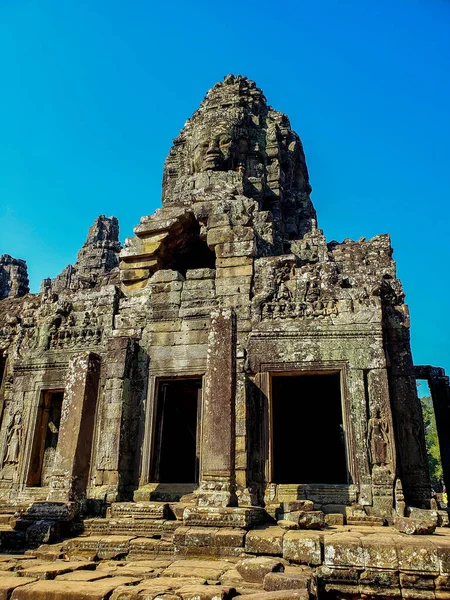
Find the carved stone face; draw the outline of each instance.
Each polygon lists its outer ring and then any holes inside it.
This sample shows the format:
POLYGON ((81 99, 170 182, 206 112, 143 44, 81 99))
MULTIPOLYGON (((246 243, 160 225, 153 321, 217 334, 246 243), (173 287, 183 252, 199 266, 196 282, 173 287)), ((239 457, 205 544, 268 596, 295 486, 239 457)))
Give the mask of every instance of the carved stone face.
POLYGON ((244 167, 247 159, 248 149, 249 143, 244 130, 238 127, 233 123, 222 122, 217 126, 209 126, 206 124, 197 130, 192 141, 192 172, 197 173, 205 171, 224 171, 237 170, 244 167))

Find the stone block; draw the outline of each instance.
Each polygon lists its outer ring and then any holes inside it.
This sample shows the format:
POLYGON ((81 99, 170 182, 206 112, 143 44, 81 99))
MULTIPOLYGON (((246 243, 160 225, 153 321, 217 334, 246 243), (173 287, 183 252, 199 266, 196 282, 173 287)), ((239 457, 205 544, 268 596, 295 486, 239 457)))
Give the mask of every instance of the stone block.
POLYGON ((315 572, 317 579, 317 586, 319 590, 319 596, 326 594, 332 598, 351 597, 359 598, 359 573, 357 569, 332 568, 323 566, 315 572))
POLYGON ((191 527, 185 532, 184 539, 184 545, 189 546, 205 546, 210 547, 214 546, 214 538, 216 533, 218 529, 210 527, 191 527))
POLYGON ((360 592, 369 597, 376 596, 374 597, 400 598, 402 594, 401 592, 399 580, 399 572, 391 570, 387 571, 381 570, 375 570, 367 569, 360 574, 359 582, 360 592))
POLYGON ((253 264, 245 265, 230 267, 221 267, 217 269, 217 279, 247 276, 252 276, 253 272, 253 264))
POLYGON ((241 294, 245 293, 249 294, 252 281, 252 278, 248 276, 244 276, 240 277, 226 278, 216 280, 216 292, 217 296, 222 296, 241 294))
POLYGON ((265 519, 265 513, 263 509, 254 507, 250 508, 242 507, 211 507, 189 506, 184 510, 183 517, 183 522, 185 526, 216 527, 233 527, 245 529, 249 529, 262 523, 265 519))
POLYGON ((118 518, 122 518, 127 517, 137 519, 167 519, 170 515, 170 511, 169 504, 164 502, 115 502, 111 504, 111 517, 118 518))
POLYGON ((186 275, 186 281, 197 280, 208 280, 215 279, 216 275, 216 270, 209 268, 201 268, 199 269, 193 269, 187 270, 186 275))
POLYGON ((441 575, 450 576, 450 540, 443 536, 436 539, 434 538, 431 539, 433 545, 436 550, 439 568, 440 573, 441 575))
POLYGON ((406 589, 423 590, 435 590, 435 577, 432 575, 416 574, 400 573, 400 583, 401 587, 406 589))
POLYGON ((164 239, 167 235, 167 233, 156 236, 153 236, 146 239, 132 238, 126 238, 125 245, 120 254, 121 261, 127 261, 127 259, 135 260, 138 258, 153 257, 160 247, 164 239))
POLYGON ((251 558, 243 560, 236 564, 236 569, 245 581, 253 583, 261 583, 264 581, 264 577, 269 573, 276 572, 284 572, 284 567, 283 563, 276 559, 265 557, 258 557, 256 558, 251 558))
POLYGON ((327 513, 329 514, 325 514, 325 524, 328 526, 343 526, 344 524, 344 518, 343 514, 339 513, 327 513))
POLYGON ((254 240, 252 241, 247 241, 231 242, 223 243, 216 245, 215 249, 217 258, 248 256, 253 256, 256 250, 256 245, 254 240))
POLYGON ((174 281, 183 281, 186 279, 178 271, 170 270, 157 270, 153 275, 150 280, 150 284, 152 285, 156 283, 166 283, 174 281))
POLYGON ((25 533, 27 546, 33 548, 40 546, 42 544, 51 543, 57 540, 60 534, 60 524, 54 521, 40 520, 35 522, 26 529, 26 535, 25 533))
POLYGON ((17 572, 18 575, 22 577, 33 577, 37 579, 47 580, 51 580, 60 575, 70 572, 82 569, 83 570, 91 570, 95 569, 95 563, 83 561, 57 561, 53 563, 49 562, 42 564, 25 568, 17 572))
POLYGON ((288 530, 295 530, 299 529, 298 525, 295 521, 282 519, 277 521, 277 525, 283 529, 288 530))
POLYGON ((152 305, 179 305, 181 302, 181 292, 161 292, 159 293, 153 293, 151 299, 152 305))
POLYGON ((376 568, 387 569, 398 569, 398 558, 396 542, 396 537, 376 534, 364 536, 362 539, 362 544, 365 551, 366 560, 365 565, 367 568, 378 569, 376 568))
POLYGON ((283 538, 285 534, 285 530, 281 527, 269 526, 261 528, 255 529, 248 532, 245 542, 245 551, 252 554, 258 554, 278 556, 283 556, 283 538))
POLYGON ((99 600, 110 597, 111 593, 120 586, 139 583, 139 579, 131 577, 112 577, 90 582, 88 586, 80 584, 80 582, 72 581, 38 581, 25 586, 16 588, 13 592, 11 600, 99 600))
POLYGON ((314 511, 314 503, 310 500, 296 500, 294 501, 284 501, 280 503, 280 512, 284 513, 288 513, 302 511, 314 511))
POLYGON ((4 575, 0 576, 0 600, 8 600, 11 596, 14 590, 19 587, 24 586, 28 584, 36 581, 36 579, 29 577, 16 577, 12 575, 4 575))
POLYGON ((338 533, 324 536, 324 564, 334 567, 363 567, 367 564, 368 558, 368 552, 363 546, 361 538, 356 535, 349 533, 338 533))
POLYGON ((421 509, 414 507, 409 507, 409 505, 406 509, 406 517, 420 521, 426 521, 424 522, 430 521, 436 524, 434 525, 438 527, 439 518, 438 511, 421 509))
POLYGON ((246 594, 239 596, 239 600, 309 600, 309 593, 304 590, 280 590, 282 591, 264 592, 255 592, 248 595, 246 594))
POLYGON ((43 501, 41 502, 33 502, 26 510, 23 516, 27 519, 37 520, 60 521, 64 522, 71 521, 78 515, 78 506, 76 502, 69 501, 69 502, 58 501, 58 502, 43 501))
POLYGON ((283 541, 283 558, 299 564, 318 565, 322 564, 321 551, 321 542, 320 535, 316 533, 300 531, 287 531, 284 536, 283 541))
POLYGON ((209 247, 217 246, 219 244, 227 244, 238 243, 253 242, 254 238, 254 233, 252 229, 248 227, 237 226, 233 227, 227 226, 222 227, 217 227, 209 230, 207 234, 207 243, 209 247))
POLYGON ((164 577, 197 577, 202 578, 205 580, 218 580, 225 570, 214 565, 215 561, 202 561, 206 564, 203 566, 192 566, 190 563, 197 561, 176 561, 179 562, 185 562, 185 566, 180 566, 172 565, 164 571, 164 577))
POLYGON ((396 517, 393 524, 395 528, 400 532, 410 535, 430 535, 435 531, 436 527, 437 521, 431 520, 419 520, 418 518, 400 517, 396 517))
POLYGON ((178 292, 182 290, 187 283, 178 280, 176 281, 170 281, 166 283, 155 283, 151 282, 151 287, 152 293, 178 292))
POLYGON ((208 228, 222 227, 230 225, 230 213, 219 212, 217 213, 213 213, 209 215, 208 220, 208 228))
POLYGON ((181 597, 184 600, 228 600, 232 598, 237 594, 234 588, 226 586, 199 585, 195 586, 189 585, 191 586, 183 586, 176 590, 177 597, 181 597))
POLYGON ((119 270, 136 269, 150 269, 153 271, 157 266, 158 260, 150 258, 145 259, 140 260, 136 260, 128 259, 122 260, 119 264, 119 270))
POLYGON ((247 534, 246 530, 237 528, 220 528, 216 533, 214 537, 215 546, 222 547, 243 548, 245 544, 246 534, 247 534))
POLYGON ((438 554, 437 547, 429 540, 424 538, 416 539, 403 536, 397 539, 397 549, 399 569, 406 571, 421 571, 427 573, 431 572, 437 575, 440 571, 440 563, 438 559, 438 554))
POLYGON ((216 296, 215 289, 204 289, 200 287, 192 290, 188 289, 183 289, 183 292, 181 294, 181 302, 185 303, 188 302, 194 302, 200 300, 213 300, 216 296))
POLYGON ((122 268, 120 272, 120 277, 122 282, 136 281, 146 279, 150 276, 150 269, 135 268, 131 268, 126 269, 122 268))
POLYGON ((320 511, 300 511, 298 514, 298 523, 299 529, 317 530, 323 528, 325 524, 324 513, 320 511))
POLYGON ((309 586, 311 573, 299 571, 299 574, 289 573, 276 573, 272 572, 267 574, 264 578, 263 586, 265 591, 270 591, 289 590, 289 589, 309 591, 309 586))

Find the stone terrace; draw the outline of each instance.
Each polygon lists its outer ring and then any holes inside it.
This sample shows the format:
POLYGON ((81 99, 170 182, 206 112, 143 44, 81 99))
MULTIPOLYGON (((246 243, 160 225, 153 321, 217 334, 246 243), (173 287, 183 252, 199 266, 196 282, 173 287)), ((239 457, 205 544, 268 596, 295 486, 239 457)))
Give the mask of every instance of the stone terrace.
POLYGON ((315 597, 373 597, 445 600, 450 597, 450 530, 438 527, 434 535, 416 537, 398 533, 394 528, 359 526, 334 526, 322 531, 288 531, 276 526, 266 526, 243 534, 240 556, 212 560, 195 557, 196 552, 201 556, 205 540, 194 528, 186 528, 185 535, 191 537, 192 557, 180 559, 180 548, 175 545, 161 553, 149 544, 150 539, 131 536, 83 535, 58 544, 46 545, 22 555, 0 555, 0 597, 15 600, 69 600, 105 599, 118 600, 147 600, 161 597, 172 600, 224 600, 237 596, 254 600, 286 600, 315 597))

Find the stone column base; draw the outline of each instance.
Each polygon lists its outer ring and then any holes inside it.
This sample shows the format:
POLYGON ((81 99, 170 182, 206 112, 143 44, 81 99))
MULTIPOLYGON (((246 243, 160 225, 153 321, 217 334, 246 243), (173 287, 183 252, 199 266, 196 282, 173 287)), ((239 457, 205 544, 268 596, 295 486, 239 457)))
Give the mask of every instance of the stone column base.
POLYGON ((236 507, 238 504, 238 500, 235 491, 235 485, 226 477, 220 478, 216 477, 213 479, 204 479, 195 493, 197 497, 197 505, 203 507, 236 507))

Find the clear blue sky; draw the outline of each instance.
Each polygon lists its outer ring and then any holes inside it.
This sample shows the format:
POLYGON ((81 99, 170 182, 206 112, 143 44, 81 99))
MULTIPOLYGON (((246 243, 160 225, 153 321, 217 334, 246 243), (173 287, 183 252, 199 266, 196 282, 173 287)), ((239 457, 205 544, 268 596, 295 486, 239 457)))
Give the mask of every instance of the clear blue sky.
POLYGON ((414 361, 445 366, 450 372, 449 277, 450 12, 449 0, 318 0, 197 2, 165 2, 110 0, 0 0, 1 95, 0 106, 0 252, 28 260, 32 291, 38 291, 41 278, 55 276, 74 259, 94 218, 102 213, 119 217, 122 242, 142 216, 159 207, 162 166, 172 141, 210 87, 228 73, 243 74, 255 80, 273 107, 288 114, 304 144, 319 221, 329 240, 390 233, 411 313, 414 361))

